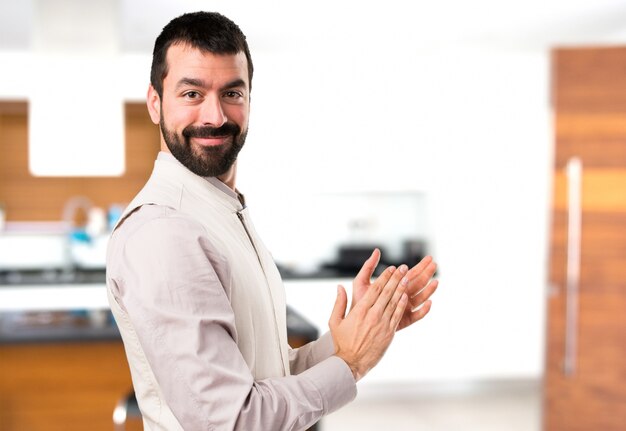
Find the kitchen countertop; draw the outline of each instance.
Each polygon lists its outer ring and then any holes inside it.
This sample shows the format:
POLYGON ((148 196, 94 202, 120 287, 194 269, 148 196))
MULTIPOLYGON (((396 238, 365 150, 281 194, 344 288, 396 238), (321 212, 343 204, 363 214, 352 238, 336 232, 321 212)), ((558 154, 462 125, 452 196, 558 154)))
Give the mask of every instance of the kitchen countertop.
MULTIPOLYGON (((0 270, 0 288, 25 285, 39 285, 44 286, 53 285, 87 284, 104 284, 106 280, 105 268, 86 269, 82 268, 73 268, 65 269, 55 268, 56 269, 22 270, 16 270, 12 271, 0 270)), ((283 280, 331 279, 354 276, 358 272, 358 268, 347 272, 332 268, 319 268, 305 272, 290 270, 288 267, 278 266, 279 271, 283 280)))
POLYGON ((0 344, 19 343, 67 342, 87 342, 121 340, 119 332, 108 311, 104 310, 99 310, 95 312, 76 311, 45 311, 11 312, 0 313, 0 344))
MULTIPOLYGON (((39 310, 52 311, 85 309, 89 310, 98 309, 108 309, 109 305, 106 297, 105 284, 105 270, 101 268, 88 270, 82 269, 56 269, 21 271, 0 271, 0 312, 13 311, 35 311, 39 310)), ((289 271, 281 267, 281 275, 284 281, 333 280, 343 279, 345 276, 335 270, 323 269, 305 273, 289 271)))
MULTIPOLYGON (((120 339, 120 334, 110 314, 105 285, 101 284, 73 284, 49 286, 34 285, 4 286, 0 289, 0 344, 8 343, 81 341, 96 341, 120 339)), ((318 329, 289 306, 287 312, 288 335, 312 340, 318 337, 318 329)))
MULTIPOLYGON (((105 284, 105 269, 50 269, 46 270, 16 271, 0 271, 0 343, 56 342, 69 341, 96 341, 120 339, 120 334, 110 313, 105 284)), ((318 338, 318 329, 299 313, 288 307, 287 314, 288 334, 310 340, 318 338)), ((332 277, 332 272, 317 273, 318 279, 332 277)), ((303 279, 312 277, 299 277, 295 274, 288 274, 285 279, 303 279)))
POLYGON ((40 270, 30 270, 0 271, 0 288, 7 286, 32 285, 40 285, 45 286, 49 285, 70 284, 104 284, 106 280, 106 274, 104 269, 82 269, 78 270, 74 269, 42 269, 40 270))

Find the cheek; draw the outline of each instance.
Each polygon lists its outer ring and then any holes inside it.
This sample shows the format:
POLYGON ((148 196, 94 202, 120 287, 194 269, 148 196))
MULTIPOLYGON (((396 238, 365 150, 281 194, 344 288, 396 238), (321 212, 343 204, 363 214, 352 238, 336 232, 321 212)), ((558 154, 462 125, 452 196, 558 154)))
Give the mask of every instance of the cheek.
POLYGON ((190 112, 190 110, 182 109, 175 109, 169 110, 164 107, 163 112, 165 124, 169 129, 173 130, 180 131, 189 125, 193 124, 193 112, 190 112))
POLYGON ((248 116, 249 112, 247 108, 236 107, 232 107, 232 109, 228 109, 225 113, 228 120, 237 124, 243 129, 247 128, 248 122, 248 116))

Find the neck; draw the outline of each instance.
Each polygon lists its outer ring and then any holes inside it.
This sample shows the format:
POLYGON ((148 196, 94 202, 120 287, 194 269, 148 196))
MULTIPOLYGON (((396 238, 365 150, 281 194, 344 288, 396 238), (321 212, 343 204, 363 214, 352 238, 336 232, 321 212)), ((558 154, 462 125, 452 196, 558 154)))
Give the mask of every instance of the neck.
POLYGON ((234 191, 236 191, 235 186, 236 175, 237 167, 236 169, 237 164, 236 160, 231 167, 227 172, 222 175, 217 177, 217 178, 227 186, 234 191))

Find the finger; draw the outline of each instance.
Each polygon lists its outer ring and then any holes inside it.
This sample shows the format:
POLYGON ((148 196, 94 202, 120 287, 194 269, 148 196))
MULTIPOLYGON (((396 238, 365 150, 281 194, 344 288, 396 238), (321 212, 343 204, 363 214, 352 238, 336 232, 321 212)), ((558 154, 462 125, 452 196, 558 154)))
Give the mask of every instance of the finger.
MULTIPOLYGON (((372 308, 381 316, 382 316, 394 294, 399 287, 401 288, 403 293, 407 286, 408 280, 405 276, 408 270, 407 266, 403 264, 393 273, 387 282, 372 308)), ((395 306, 396 302, 392 305, 395 306)))
POLYGON ((410 269, 408 274, 410 278, 412 278, 416 276, 422 272, 433 260, 432 256, 425 256, 421 261, 410 269))
POLYGON ((428 300, 418 309, 411 312, 409 316, 409 323, 405 326, 409 326, 424 318, 429 312, 431 309, 432 305, 432 301, 428 300))
POLYGON ((412 310, 418 307, 433 295, 437 288, 439 283, 438 279, 432 279, 429 284, 416 295, 410 298, 410 304, 412 310))
POLYGON ((387 305, 383 315, 383 319, 384 318, 388 320, 392 318, 393 313, 394 313, 401 298, 405 295, 408 283, 408 279, 404 276, 400 281, 400 282, 387 305))
POLYGON ((337 285, 337 295, 336 299, 331 315, 329 322, 329 327, 332 328, 337 326, 344 319, 347 305, 347 295, 345 290, 342 285, 337 285))
POLYGON ((422 266, 421 271, 413 270, 417 268, 417 267, 412 268, 412 271, 409 272, 409 277, 413 282, 422 284, 423 287, 426 283, 434 274, 436 272, 437 266, 436 262, 432 261, 427 263, 423 268, 422 266))
POLYGON ((404 314, 405 309, 408 302, 408 296, 404 292, 400 298, 394 310, 390 320, 390 329, 395 332, 401 319, 404 314))
POLYGON ((374 305, 378 299, 383 289, 389 281, 394 273, 397 272, 395 266, 390 266, 376 279, 372 285, 367 291, 361 300, 357 304, 354 309, 361 307, 366 310, 370 309, 374 305))
POLYGON ((371 256, 366 260, 364 264, 355 278, 354 280, 365 284, 369 284, 375 270, 378 265, 381 255, 379 248, 375 248, 371 256))
POLYGON ((418 293, 426 286, 433 276, 436 271, 437 267, 435 262, 431 261, 426 266, 420 273, 413 273, 413 275, 409 276, 410 281, 409 288, 409 296, 413 296, 418 293))

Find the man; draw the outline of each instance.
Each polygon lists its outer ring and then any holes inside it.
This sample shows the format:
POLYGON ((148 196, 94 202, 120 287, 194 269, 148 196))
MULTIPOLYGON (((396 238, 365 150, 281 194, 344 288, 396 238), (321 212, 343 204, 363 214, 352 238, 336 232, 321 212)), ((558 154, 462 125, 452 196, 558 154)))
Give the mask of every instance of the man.
POLYGON ((304 429, 356 397, 356 383, 379 361, 392 340, 395 331, 416 322, 427 314, 437 281, 430 281, 436 266, 428 257, 409 271, 406 265, 386 269, 374 282, 370 281, 381 254, 376 249, 354 281, 351 310, 346 316, 347 294, 340 285, 329 323, 331 332, 295 351, 287 345, 285 296, 277 268, 253 227, 244 199, 235 186, 238 154, 246 139, 253 65, 245 37, 234 23, 217 13, 185 14, 169 23, 156 40, 147 103, 151 120, 161 128, 161 148, 151 178, 125 211, 111 237, 107 260, 107 283, 109 300, 124 342, 145 430, 283 430, 304 429))

